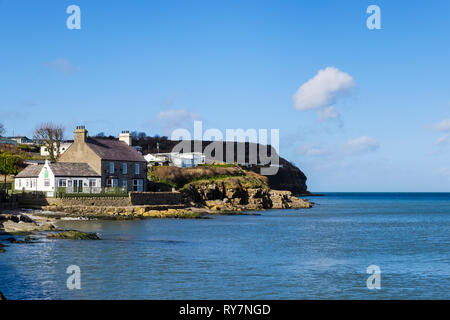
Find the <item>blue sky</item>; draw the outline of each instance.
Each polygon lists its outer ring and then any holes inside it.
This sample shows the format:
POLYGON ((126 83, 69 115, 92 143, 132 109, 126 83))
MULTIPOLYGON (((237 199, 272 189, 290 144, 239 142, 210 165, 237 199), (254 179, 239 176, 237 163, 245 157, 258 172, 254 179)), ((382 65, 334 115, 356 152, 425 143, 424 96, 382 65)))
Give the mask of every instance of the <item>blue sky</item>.
POLYGON ((309 189, 313 191, 450 191, 450 124, 445 121, 450 118, 450 36, 450 1, 254 1, 40 1, 0 0, 0 122, 5 125, 8 135, 19 134, 31 136, 36 125, 48 120, 65 125, 68 139, 75 125, 85 124, 92 135, 100 131, 116 135, 123 129, 143 131, 150 135, 168 133, 172 127, 191 127, 194 119, 201 119, 205 128, 268 128, 279 128, 281 137, 280 154, 300 167, 307 175, 309 189), (81 9, 81 30, 68 30, 66 7, 76 3, 81 9), (381 30, 368 30, 366 7, 376 3, 381 9, 381 30), (327 102, 314 104, 321 95, 327 93, 336 84, 327 102), (308 81, 302 92, 298 106, 293 96, 308 81), (348 82, 338 80, 346 75, 348 82))

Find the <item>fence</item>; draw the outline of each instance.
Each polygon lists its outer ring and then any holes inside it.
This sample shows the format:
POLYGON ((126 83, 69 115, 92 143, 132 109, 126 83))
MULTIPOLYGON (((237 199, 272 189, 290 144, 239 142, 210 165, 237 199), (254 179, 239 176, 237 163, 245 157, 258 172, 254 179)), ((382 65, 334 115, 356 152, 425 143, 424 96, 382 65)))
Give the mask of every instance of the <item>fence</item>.
POLYGON ((59 187, 57 190, 56 197, 62 198, 67 197, 127 197, 128 195, 126 188, 110 187, 84 187, 59 187))

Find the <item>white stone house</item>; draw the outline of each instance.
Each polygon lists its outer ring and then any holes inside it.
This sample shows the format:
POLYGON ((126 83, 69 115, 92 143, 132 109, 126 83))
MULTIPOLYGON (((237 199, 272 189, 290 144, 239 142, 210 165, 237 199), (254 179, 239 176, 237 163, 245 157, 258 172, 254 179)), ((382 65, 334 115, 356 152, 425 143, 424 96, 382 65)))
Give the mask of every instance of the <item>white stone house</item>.
POLYGON ((51 163, 47 161, 42 165, 29 165, 15 177, 15 190, 47 192, 47 196, 54 196, 59 187, 66 187, 68 191, 77 192, 93 192, 100 191, 101 183, 101 177, 88 163, 51 163))
MULTIPOLYGON (((60 143, 59 152, 61 154, 62 154, 72 145, 73 141, 64 141, 60 143)), ((43 156, 49 156, 49 152, 47 147, 45 146, 41 146, 40 149, 40 155, 43 156)), ((55 156, 57 151, 56 143, 54 143, 54 150, 55 156)))

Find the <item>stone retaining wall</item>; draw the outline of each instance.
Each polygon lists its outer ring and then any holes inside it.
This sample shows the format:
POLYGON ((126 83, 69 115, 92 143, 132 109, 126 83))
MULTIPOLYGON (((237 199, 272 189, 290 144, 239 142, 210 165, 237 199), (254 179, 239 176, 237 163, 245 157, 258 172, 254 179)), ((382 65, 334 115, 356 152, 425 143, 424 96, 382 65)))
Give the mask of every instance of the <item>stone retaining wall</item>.
POLYGON ((50 205, 71 206, 108 206, 115 207, 119 206, 121 207, 126 206, 130 206, 130 201, 129 197, 68 197, 66 198, 47 198, 47 200, 50 205))
POLYGON ((130 196, 130 201, 132 205, 162 205, 160 204, 172 205, 183 204, 183 198, 180 192, 133 192, 129 194, 130 196))
POLYGON ((78 197, 56 198, 48 198, 46 199, 49 205, 69 206, 93 206, 116 207, 120 207, 140 205, 178 205, 183 203, 183 198, 179 192, 131 192, 128 197, 78 197))

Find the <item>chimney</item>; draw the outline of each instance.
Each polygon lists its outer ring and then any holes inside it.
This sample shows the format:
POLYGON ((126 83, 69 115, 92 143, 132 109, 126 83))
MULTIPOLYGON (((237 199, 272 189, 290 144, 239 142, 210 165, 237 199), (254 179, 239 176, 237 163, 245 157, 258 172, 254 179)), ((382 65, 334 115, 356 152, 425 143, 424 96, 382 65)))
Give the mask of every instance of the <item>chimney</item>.
POLYGON ((84 143, 86 140, 88 131, 85 128, 85 126, 77 126, 75 130, 74 131, 74 142, 79 142, 84 143))
POLYGON ((129 132, 130 131, 122 131, 122 132, 119 136, 119 140, 124 142, 128 145, 131 146, 132 144, 132 138, 129 132))

